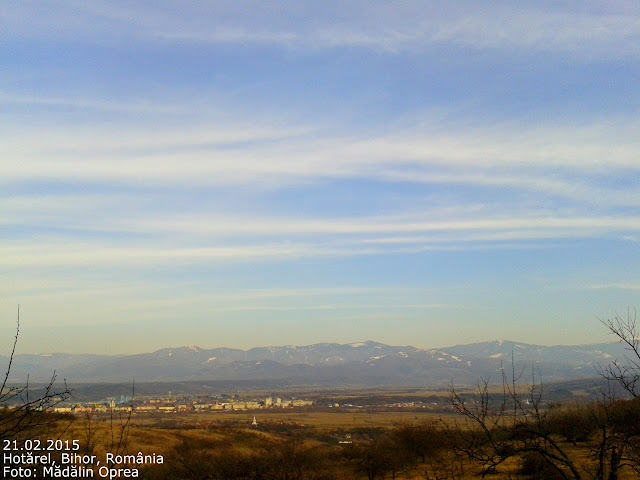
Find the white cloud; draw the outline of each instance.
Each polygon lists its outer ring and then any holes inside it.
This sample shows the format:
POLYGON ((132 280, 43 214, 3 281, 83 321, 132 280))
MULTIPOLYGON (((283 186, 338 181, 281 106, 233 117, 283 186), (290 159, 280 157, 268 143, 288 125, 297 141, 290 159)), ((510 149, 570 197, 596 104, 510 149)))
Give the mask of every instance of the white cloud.
POLYGON ((640 284, 624 283, 610 283, 608 284, 603 284, 595 285, 591 286, 592 289, 601 290, 611 289, 622 290, 626 290, 633 291, 640 290, 640 284))
POLYGON ((17 268, 63 266, 71 267, 88 266, 146 267, 158 265, 170 266, 255 261, 289 261, 301 258, 376 255, 445 250, 535 248, 540 240, 592 238, 640 231, 640 217, 518 217, 429 221, 423 218, 411 218, 403 215, 398 217, 327 220, 271 219, 194 216, 183 221, 160 217, 152 222, 142 219, 132 223, 126 228, 121 224, 111 225, 118 231, 145 234, 145 240, 119 240, 115 242, 103 239, 82 242, 49 236, 20 242, 6 242, 0 249, 3 266, 17 268), (193 239, 189 242, 182 241, 186 234, 193 239))
POLYGON ((187 248, 183 247, 167 248, 133 247, 129 246, 114 247, 103 244, 84 244, 71 242, 66 244, 40 242, 36 245, 5 245, 0 248, 0 254, 4 259, 1 263, 6 267, 39 267, 62 266, 72 267, 85 266, 110 266, 127 267, 161 265, 192 265, 205 262, 244 261, 254 261, 262 259, 293 259, 308 256, 328 255, 332 256, 346 253, 336 250, 300 244, 275 244, 239 246, 199 247, 187 248))
MULTIPOLYGON (((315 287, 266 287, 262 288, 217 286, 213 289, 210 280, 192 279, 187 282, 174 282, 173 279, 151 278, 144 282, 140 282, 111 275, 97 275, 93 272, 79 273, 73 276, 63 277, 51 272, 34 277, 27 272, 16 272, 12 277, 12 282, 4 287, 4 291, 9 295, 18 297, 25 294, 33 296, 54 298, 62 292, 79 295, 100 293, 106 298, 113 298, 121 295, 136 298, 143 302, 148 298, 159 305, 163 303, 177 305, 207 302, 219 305, 242 305, 253 302, 267 302, 284 299, 297 302, 317 302, 321 299, 330 299, 334 301, 373 298, 380 302, 386 299, 388 303, 398 301, 407 305, 418 305, 417 303, 408 303, 406 298, 423 298, 444 292, 452 289, 440 285, 436 288, 432 287, 387 285, 377 286, 354 285, 315 287)), ((447 306, 447 304, 421 303, 419 305, 447 306)))
MULTIPOLYGON (((144 195, 128 192, 109 194, 25 195, 9 197, 0 201, 7 213, 0 219, 0 225, 38 228, 44 232, 58 229, 68 229, 80 233, 96 232, 152 236, 158 241, 169 242, 173 239, 184 239, 187 234, 195 245, 210 242, 226 242, 230 239, 244 239, 248 242, 285 239, 298 242, 355 241, 374 244, 427 243, 533 240, 547 238, 588 237, 616 233, 627 239, 630 233, 640 231, 640 217, 632 214, 594 214, 585 209, 573 209, 563 215, 528 205, 489 204, 481 205, 462 203, 418 208, 404 204, 401 212, 382 215, 353 215, 314 217, 240 211, 228 213, 216 210, 216 206, 199 211, 197 204, 191 212, 177 213, 159 207, 172 198, 156 193, 144 195), (420 236, 429 233, 429 237, 420 236)), ((285 247, 271 245, 266 251, 274 253, 285 247)), ((246 255, 260 255, 247 245, 246 255)), ((215 256, 215 249, 204 255, 215 256)))
POLYGON ((577 235, 580 230, 588 232, 625 231, 640 231, 640 218, 624 216, 618 217, 552 217, 532 216, 528 218, 517 216, 501 218, 441 220, 433 221, 426 218, 409 218, 402 215, 397 217, 383 217, 319 220, 307 219, 251 218, 194 216, 190 218, 176 219, 165 218, 150 222, 143 220, 139 221, 141 231, 169 232, 173 231, 188 232, 219 236, 257 235, 266 237, 290 235, 336 235, 391 234, 431 232, 442 232, 501 231, 523 230, 535 234, 542 231, 570 231, 577 235))
MULTIPOLYGON (((528 188, 570 197, 585 198, 594 192, 590 179, 597 174, 624 175, 625 171, 637 173, 640 169, 637 153, 640 149, 640 141, 635 133, 640 129, 640 122, 634 118, 620 118, 583 125, 501 125, 466 129, 453 134, 442 131, 422 131, 394 132, 368 137, 345 138, 304 127, 276 125, 256 126, 251 124, 224 128, 214 124, 210 128, 184 129, 134 130, 127 133, 66 129, 41 136, 35 143, 32 136, 5 134, 2 140, 5 148, 0 170, 2 181, 66 180, 72 178, 76 181, 133 183, 145 185, 275 185, 336 178, 360 178, 431 183, 453 183, 528 188)), ((636 190, 620 191, 617 187, 610 192, 602 192, 619 202, 640 203, 640 195, 636 190)))
POLYGON ((468 307, 455 305, 435 304, 379 304, 364 303, 360 304, 333 304, 311 305, 278 305, 274 306, 264 305, 245 305, 222 307, 216 308, 213 310, 222 311, 311 311, 326 310, 330 311, 339 310, 431 310, 436 309, 440 310, 455 309, 468 309, 468 307))
POLYGON ((620 56, 638 56, 638 50, 632 46, 640 41, 640 24, 635 16, 626 12, 596 14, 585 11, 552 12, 530 5, 511 6, 502 4, 487 8, 471 4, 454 6, 442 11, 422 4, 370 4, 353 8, 320 8, 313 20, 288 16, 291 12, 284 8, 283 16, 291 22, 284 25, 270 25, 264 11, 261 22, 239 15, 240 22, 225 26, 224 20, 215 28, 211 28, 210 18, 196 19, 193 12, 178 16, 178 21, 168 22, 157 17, 157 21, 147 25, 146 34, 169 40, 186 40, 199 42, 280 45, 291 49, 314 48, 356 47, 395 52, 421 50, 432 45, 453 44, 476 50, 491 49, 555 52, 586 58, 620 56))
POLYGON ((82 4, 57 2, 55 6, 35 8, 21 4, 4 8, 6 35, 65 39, 72 35, 88 43, 123 44, 132 40, 159 43, 196 42, 200 43, 274 46, 294 49, 362 48, 388 52, 421 51, 434 45, 451 44, 474 50, 526 51, 564 54, 587 60, 638 56, 640 25, 637 6, 630 4, 609 4, 606 9, 580 3, 549 8, 539 4, 492 4, 462 3, 441 5, 411 2, 375 3, 368 2, 344 3, 303 3, 279 4, 277 13, 268 5, 260 2, 249 5, 199 4, 188 5, 172 3, 149 6, 141 4, 113 5, 93 3, 82 4))
POLYGON ((136 100, 126 102, 120 101, 114 101, 69 97, 48 97, 10 93, 4 91, 0 91, 0 102, 9 105, 34 105, 46 107, 56 106, 59 107, 67 107, 84 110, 96 110, 104 112, 120 112, 144 114, 173 114, 188 113, 188 108, 176 105, 159 104, 155 103, 136 100))
MULTIPOLYGON (((7 151, 21 156, 25 161, 31 158, 37 160, 43 157, 66 157, 80 154, 85 161, 113 160, 109 155, 125 155, 129 161, 132 157, 169 150, 181 152, 207 148, 213 151, 219 148, 237 144, 246 144, 245 150, 261 142, 295 139, 309 132, 310 128, 298 125, 294 126, 282 125, 272 121, 268 124, 251 123, 229 120, 225 122, 219 121, 204 125, 198 121, 178 127, 172 126, 160 126, 143 128, 131 126, 124 122, 124 126, 116 127, 110 125, 97 127, 67 126, 51 125, 39 133, 35 142, 32 128, 28 128, 21 131, 12 131, 12 125, 7 125, 7 129, 1 137, 7 151)), ((197 110, 190 107, 189 111, 195 115, 197 110)), ((79 163, 82 159, 75 159, 75 163, 79 163)))

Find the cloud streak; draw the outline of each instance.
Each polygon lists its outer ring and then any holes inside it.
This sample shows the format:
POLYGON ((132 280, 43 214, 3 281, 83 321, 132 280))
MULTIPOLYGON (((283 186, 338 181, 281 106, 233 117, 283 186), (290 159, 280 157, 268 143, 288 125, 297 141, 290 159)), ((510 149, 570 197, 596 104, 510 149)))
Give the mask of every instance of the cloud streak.
POLYGON ((149 7, 139 4, 114 7, 109 5, 68 3, 49 8, 34 9, 18 5, 6 8, 8 34, 31 37, 45 35, 63 40, 72 32, 90 42, 107 43, 130 41, 171 44, 196 43, 245 46, 254 45, 300 50, 355 48, 386 52, 417 52, 440 45, 455 45, 476 50, 537 51, 557 53, 588 60, 616 57, 639 57, 633 46, 640 37, 640 26, 637 21, 637 8, 630 5, 608 5, 607 11, 581 4, 551 12, 542 5, 527 4, 518 6, 501 4, 488 8, 469 2, 446 7, 396 2, 392 4, 360 2, 347 5, 329 2, 316 6, 313 15, 304 14, 299 5, 281 4, 277 17, 265 4, 259 2, 241 8, 225 5, 194 4, 187 6, 169 2, 161 8, 149 7))
POLYGON ((336 179, 368 179, 384 181, 426 183, 447 183, 537 190, 571 198, 585 199, 594 194, 617 203, 640 205, 640 194, 634 189, 607 188, 594 184, 593 179, 613 176, 638 175, 640 164, 637 159, 640 142, 635 134, 640 128, 636 118, 622 118, 581 126, 570 125, 479 127, 453 135, 442 132, 391 133, 369 138, 344 138, 334 135, 320 134, 321 128, 270 126, 256 127, 252 125, 221 129, 215 125, 193 131, 169 129, 159 132, 142 131, 113 133, 69 130, 43 136, 35 144, 29 136, 4 136, 5 161, 0 162, 0 183, 45 180, 133 183, 140 185, 282 185, 336 179), (580 168, 581 177, 574 176, 575 168, 580 168))
POLYGON ((591 288, 595 290, 610 290, 608 289, 619 290, 636 291, 640 290, 640 284, 624 283, 612 283, 608 284, 593 285, 591 288))
POLYGON ((162 218, 155 222, 140 221, 126 228, 122 225, 115 225, 115 231, 150 235, 165 246, 134 246, 141 241, 119 241, 120 245, 112 245, 99 240, 88 243, 67 243, 55 238, 40 238, 37 243, 25 242, 0 247, 4 265, 13 267, 50 266, 117 265, 124 267, 163 265, 193 265, 205 262, 293 261, 307 257, 341 257, 406 253, 432 251, 502 248, 535 248, 535 244, 523 243, 565 239, 584 239, 611 236, 622 238, 630 232, 640 232, 640 217, 549 217, 486 219, 474 219, 445 221, 387 218, 317 221, 289 219, 248 219, 199 217, 180 222, 162 218), (193 237, 191 248, 180 241, 186 234, 193 237))

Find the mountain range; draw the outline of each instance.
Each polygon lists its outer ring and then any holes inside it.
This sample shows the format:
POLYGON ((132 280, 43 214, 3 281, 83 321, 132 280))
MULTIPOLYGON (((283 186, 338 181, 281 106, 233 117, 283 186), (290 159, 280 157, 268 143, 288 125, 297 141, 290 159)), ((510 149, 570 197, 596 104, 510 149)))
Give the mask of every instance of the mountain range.
MULTIPOLYGON (((227 348, 206 349, 195 346, 161 349, 154 352, 130 355, 52 354, 16 354, 11 368, 10 382, 24 382, 29 374, 29 382, 46 382, 55 370, 58 379, 64 379, 72 383, 150 382, 203 381, 286 381, 308 386, 349 385, 371 386, 390 385, 408 385, 439 386, 454 384, 476 384, 479 378, 500 382, 503 367, 511 373, 512 359, 515 370, 530 378, 532 373, 546 382, 567 380, 597 376, 598 368, 605 366, 615 359, 624 359, 625 351, 621 344, 615 343, 586 345, 544 346, 508 341, 495 341, 461 345, 438 349, 421 349, 410 346, 392 346, 372 341, 347 344, 323 343, 304 346, 259 347, 246 350, 227 348)), ((0 358, 6 365, 9 358, 5 356, 0 358)))

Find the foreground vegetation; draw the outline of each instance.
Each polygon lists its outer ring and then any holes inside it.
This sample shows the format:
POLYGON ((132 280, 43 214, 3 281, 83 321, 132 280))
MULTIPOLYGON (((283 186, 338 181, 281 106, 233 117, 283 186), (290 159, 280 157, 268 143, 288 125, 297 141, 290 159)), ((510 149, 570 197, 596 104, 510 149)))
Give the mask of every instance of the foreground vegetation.
MULTIPOLYGON (((80 454, 91 454, 103 460, 107 452, 123 454, 155 454, 164 456, 163 464, 142 465, 139 469, 140 478, 154 479, 283 480, 339 480, 356 479, 379 480, 418 480, 471 479, 481 477, 500 479, 585 479, 620 480, 637 478, 640 473, 640 400, 631 399, 583 404, 556 405, 537 411, 529 404, 524 417, 516 411, 500 412, 501 405, 490 402, 484 416, 477 419, 466 414, 441 418, 431 415, 404 416, 402 424, 394 423, 393 416, 376 413, 352 416, 354 423, 344 424, 344 414, 332 414, 338 425, 333 425, 331 416, 312 413, 275 414, 252 428, 243 415, 216 418, 215 413, 204 418, 196 414, 139 416, 111 415, 75 417, 65 416, 50 416, 37 431, 30 432, 29 438, 79 439, 80 454), (382 417, 372 426, 370 417, 382 417)), ((466 408, 482 407, 483 396, 469 396, 466 408)))
MULTIPOLYGON (((640 477, 640 341, 634 317, 624 320, 617 318, 604 324, 629 347, 630 356, 603 369, 600 375, 610 383, 595 402, 554 404, 544 399, 543 385, 536 381, 535 372, 524 382, 523 371, 503 371, 502 386, 498 392, 482 380, 475 392, 458 392, 453 386, 448 395, 454 415, 437 416, 416 412, 369 412, 352 414, 315 412, 264 415, 258 425, 250 425, 248 414, 231 415, 163 414, 144 415, 122 412, 99 415, 88 413, 81 417, 51 414, 38 408, 57 402, 62 397, 48 388, 37 402, 27 399, 20 406, 0 409, 0 438, 12 442, 17 450, 38 439, 43 443, 52 439, 77 443, 77 453, 91 459, 87 465, 94 466, 105 460, 114 471, 128 467, 123 455, 162 457, 160 462, 144 462, 132 470, 143 479, 275 480, 337 480, 356 479, 379 480, 461 480, 475 478, 546 480, 622 480, 640 477)), ((9 390, 8 395, 19 395, 29 390, 9 390)), ((57 462, 64 453, 58 449, 52 455, 57 462)), ((45 470, 38 478, 49 478, 45 470)))

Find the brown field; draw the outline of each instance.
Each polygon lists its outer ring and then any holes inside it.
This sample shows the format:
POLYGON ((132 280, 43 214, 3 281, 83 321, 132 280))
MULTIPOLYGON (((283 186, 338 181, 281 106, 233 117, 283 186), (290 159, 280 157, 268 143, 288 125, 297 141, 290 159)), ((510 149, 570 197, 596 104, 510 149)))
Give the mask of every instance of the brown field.
MULTIPOLYGON (((458 414, 439 414, 418 410, 374 410, 341 408, 334 411, 290 410, 190 413, 92 414, 74 417, 68 415, 39 431, 40 438, 58 438, 79 441, 81 454, 92 454, 103 460, 107 453, 126 454, 164 455, 165 464, 140 467, 141 478, 154 479, 192 479, 201 478, 250 480, 267 478, 297 480, 390 480, 430 480, 434 479, 469 480, 477 477, 483 466, 449 447, 444 430, 457 424, 465 430, 464 418, 458 414), (401 437, 396 437, 402 430, 411 432, 427 431, 427 437, 419 437, 418 442, 437 442, 425 459, 402 462, 405 455, 403 448, 411 450, 412 442, 402 444, 401 437), (238 468, 257 468, 266 461, 283 470, 272 476, 239 475, 238 468), (386 462, 377 473, 366 465, 379 455, 386 462), (210 476, 235 462, 239 466, 226 476, 210 476), (288 470, 298 464, 298 474, 288 470), (258 427, 250 426, 255 415, 258 427), (348 438, 353 444, 339 444, 348 438)), ((569 442, 556 435, 555 439, 564 451, 586 474, 581 478, 591 478, 595 462, 593 441, 569 442)), ((556 480, 546 472, 526 476, 522 472, 523 456, 514 455, 501 464, 489 477, 495 479, 556 480)), ((637 478, 629 467, 622 467, 616 480, 637 478)))
POLYGON ((381 411, 359 410, 354 409, 337 412, 295 411, 266 411, 195 413, 177 413, 144 415, 146 414, 132 416, 132 424, 141 426, 153 424, 159 421, 172 421, 205 425, 208 424, 225 423, 250 426, 255 415, 258 424, 265 423, 284 422, 297 425, 321 428, 347 428, 370 427, 390 428, 405 424, 416 424, 454 419, 457 415, 415 411, 381 411))

